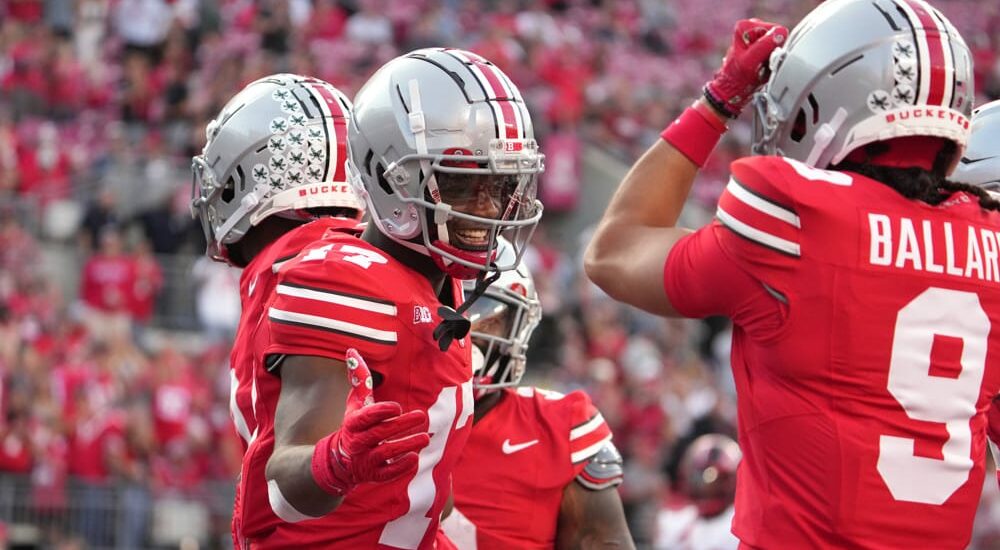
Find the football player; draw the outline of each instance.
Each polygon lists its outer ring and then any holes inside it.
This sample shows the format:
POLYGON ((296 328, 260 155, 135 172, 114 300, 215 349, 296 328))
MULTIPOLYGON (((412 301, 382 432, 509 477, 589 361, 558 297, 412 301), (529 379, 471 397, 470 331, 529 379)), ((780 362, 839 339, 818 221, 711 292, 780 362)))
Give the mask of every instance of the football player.
MULTIPOLYGON (((961 182, 979 186, 985 189, 995 197, 1000 197, 1000 99, 977 108, 973 112, 971 123, 971 133, 965 152, 950 179, 961 182)), ((993 400, 989 415, 988 429, 994 461, 997 467, 997 477, 1000 484, 1000 395, 993 400)))
MULTIPOLYGON (((471 308, 475 400, 472 432, 453 473, 454 508, 443 523, 444 532, 462 550, 633 547, 617 488, 622 481, 622 459, 612 442, 611 430, 583 391, 564 394, 532 387, 518 387, 526 368, 526 353, 530 337, 543 315, 532 277, 523 263, 515 270, 504 272, 471 308)), ((466 281, 466 289, 473 292, 473 282, 466 281)))
POLYGON ((737 387, 740 445, 744 455, 739 470, 733 529, 742 544, 757 548, 966 548, 984 479, 986 410, 1000 388, 1000 334, 990 329, 1000 323, 999 206, 981 188, 945 180, 966 146, 973 95, 971 56, 965 42, 944 15, 922 0, 841 0, 820 4, 788 35, 783 27, 756 20, 739 21, 724 63, 697 102, 672 123, 625 177, 585 253, 587 274, 611 296, 651 312, 692 317, 722 314, 733 320, 732 366, 737 387), (713 223, 693 233, 675 225, 696 174, 728 124, 766 83, 755 99, 757 117, 753 151, 763 155, 735 161, 713 223))
MULTIPOLYGON (((230 100, 206 129, 207 142, 202 154, 193 158, 193 213, 199 219, 208 244, 207 256, 243 269, 240 280, 241 316, 231 356, 231 383, 230 414, 245 451, 261 436, 260 422, 255 411, 257 396, 275 393, 280 379, 265 374, 261 345, 268 340, 269 325, 262 322, 275 287, 275 269, 298 254, 304 246, 321 238, 328 230, 355 232, 365 207, 346 181, 346 131, 351 102, 332 85, 317 79, 291 74, 274 74, 250 83, 230 100)), ((260 475, 262 464, 244 461, 233 518, 234 538, 245 522, 253 525, 271 514, 265 494, 257 494, 246 484, 260 475)))
MULTIPOLYGON (((489 281, 485 275, 514 267, 495 261, 498 233, 510 230, 518 258, 542 212, 533 194, 543 160, 533 139, 531 123, 519 93, 507 77, 484 58, 459 50, 431 49, 413 52, 386 63, 359 91, 348 127, 328 127, 326 135, 348 138, 346 179, 366 199, 372 221, 360 238, 346 232, 329 231, 294 257, 272 267, 276 283, 261 320, 267 335, 253 340, 258 360, 248 414, 257 422, 246 455, 238 500, 244 513, 236 535, 242 547, 433 548, 454 462, 469 432, 472 414, 471 353, 459 279, 479 277, 481 289, 489 281), (374 395, 362 395, 369 382, 374 395)), ((270 128, 295 142, 290 113, 267 121, 270 128)), ((302 98, 299 109, 327 109, 327 97, 302 98)), ((301 147, 312 151, 308 133, 301 147)))
POLYGON ((684 452, 678 468, 678 478, 675 482, 678 492, 688 498, 689 505, 676 510, 666 510, 660 513, 656 548, 676 550, 736 550, 740 542, 731 534, 731 525, 734 512, 733 505, 736 489, 736 472, 741 456, 739 447, 735 441, 723 434, 705 434, 692 441, 684 452))

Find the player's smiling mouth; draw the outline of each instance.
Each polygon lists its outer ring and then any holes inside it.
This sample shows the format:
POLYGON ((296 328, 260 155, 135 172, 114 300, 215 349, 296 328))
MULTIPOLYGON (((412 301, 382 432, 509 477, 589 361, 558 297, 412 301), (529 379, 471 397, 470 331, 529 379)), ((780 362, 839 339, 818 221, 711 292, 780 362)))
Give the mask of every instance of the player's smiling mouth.
POLYGON ((451 231, 454 245, 467 250, 480 251, 485 251, 489 245, 489 230, 487 229, 475 226, 465 226, 456 228, 451 231))

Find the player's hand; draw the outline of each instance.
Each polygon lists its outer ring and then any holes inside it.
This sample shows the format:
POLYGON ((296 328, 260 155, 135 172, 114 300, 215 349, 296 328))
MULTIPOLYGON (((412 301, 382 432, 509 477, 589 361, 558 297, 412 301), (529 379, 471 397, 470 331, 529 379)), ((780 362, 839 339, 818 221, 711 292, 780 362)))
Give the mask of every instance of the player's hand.
POLYGON ((329 461, 329 488, 340 494, 345 494, 358 484, 368 482, 385 482, 417 472, 418 451, 429 443, 428 418, 424 411, 416 410, 403 413, 400 404, 395 402, 374 402, 372 379, 370 371, 364 360, 355 349, 348 349, 346 356, 348 375, 352 388, 348 396, 342 427, 330 437, 324 439, 332 456, 329 461))
POLYGON ((759 87, 765 83, 769 76, 769 60, 772 52, 787 40, 788 30, 783 26, 753 18, 738 21, 734 28, 733 39, 720 68, 715 74, 713 79, 705 85, 704 91, 707 99, 715 108, 732 118, 737 117, 759 87))

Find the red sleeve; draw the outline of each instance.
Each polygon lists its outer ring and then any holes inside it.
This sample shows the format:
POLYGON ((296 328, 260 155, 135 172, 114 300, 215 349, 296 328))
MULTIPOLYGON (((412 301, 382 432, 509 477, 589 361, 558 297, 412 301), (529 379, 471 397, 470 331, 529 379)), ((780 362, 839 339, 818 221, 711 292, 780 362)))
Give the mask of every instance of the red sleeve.
POLYGON ((574 476, 579 474, 586 464, 587 460, 597 453, 601 448, 612 440, 612 432, 601 414, 592 403, 588 395, 582 391, 578 390, 567 394, 564 398, 569 410, 569 443, 570 461, 573 465, 574 476))
POLYGON ((762 337, 780 328, 787 314, 787 307, 768 291, 766 286, 742 268, 724 252, 720 242, 720 236, 728 231, 717 222, 713 223, 677 242, 668 256, 664 271, 664 284, 667 295, 675 309, 684 316, 698 318, 713 315, 723 315, 732 319, 734 323, 762 337))
POLYGON ((355 348, 368 360, 385 360, 395 353, 400 329, 395 302, 384 298, 387 284, 384 266, 375 265, 364 268, 342 259, 335 249, 317 258, 315 252, 307 249, 278 272, 277 282, 268 309, 268 320, 271 339, 264 354, 316 355, 343 361, 346 349, 355 348))

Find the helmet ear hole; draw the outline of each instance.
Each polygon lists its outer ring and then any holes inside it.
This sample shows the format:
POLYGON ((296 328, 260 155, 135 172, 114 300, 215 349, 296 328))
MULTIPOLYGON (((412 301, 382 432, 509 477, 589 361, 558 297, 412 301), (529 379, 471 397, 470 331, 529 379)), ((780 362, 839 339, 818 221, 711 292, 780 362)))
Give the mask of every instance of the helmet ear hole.
POLYGON ((394 191, 384 176, 385 169, 380 164, 376 166, 376 174, 380 188, 388 195, 394 194, 394 191))
POLYGON ((801 142, 806 132, 806 118, 804 109, 800 108, 796 116, 795 121, 790 133, 790 139, 797 143, 801 142))
POLYGON ((231 176, 227 181, 223 189, 220 197, 223 202, 227 204, 231 202, 235 196, 235 178, 231 176))
POLYGON ((815 94, 810 93, 807 98, 810 106, 812 110, 812 124, 815 125, 819 123, 819 110, 818 103, 814 95, 815 94))
POLYGON ((236 175, 239 181, 239 187, 241 194, 246 193, 246 180, 243 169, 242 165, 236 165, 236 175))
MULTIPOLYGON (((804 108, 800 108, 797 114, 790 134, 790 138, 797 143, 801 142, 807 131, 806 124, 807 116, 804 108)), ((818 104, 814 95, 810 93, 807 98, 809 106, 812 112, 811 120, 814 127, 819 121, 819 113, 818 104)))
POLYGON ((366 171, 367 175, 372 176, 371 166, 371 162, 373 158, 374 154, 373 150, 369 149, 366 154, 364 159, 363 166, 364 170, 366 171))

